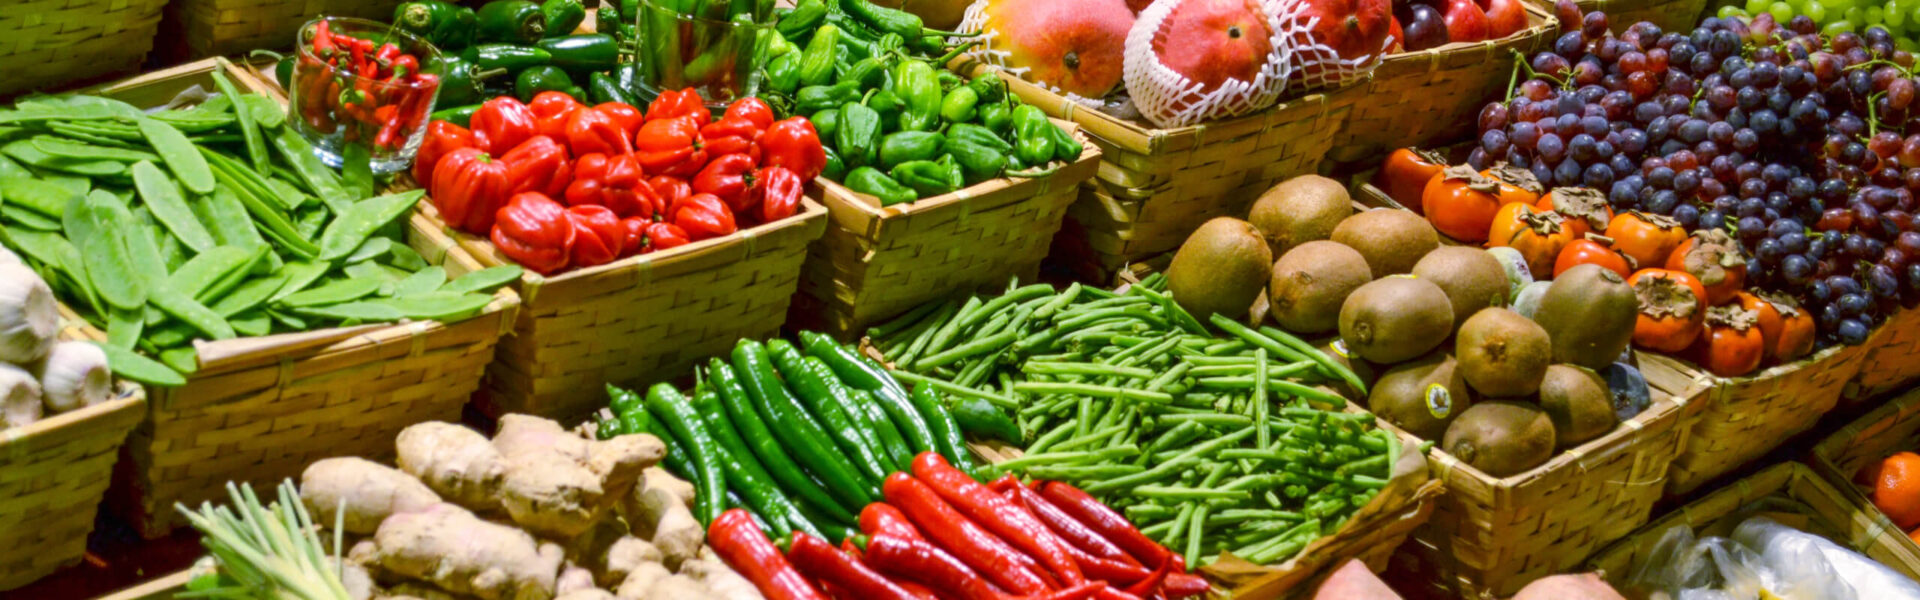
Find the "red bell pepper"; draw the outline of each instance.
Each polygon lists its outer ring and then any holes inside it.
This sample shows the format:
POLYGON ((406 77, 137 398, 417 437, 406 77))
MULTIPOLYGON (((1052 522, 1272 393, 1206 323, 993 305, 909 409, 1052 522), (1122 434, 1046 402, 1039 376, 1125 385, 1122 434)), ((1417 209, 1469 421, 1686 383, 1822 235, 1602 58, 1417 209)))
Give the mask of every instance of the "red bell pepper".
POLYGON ((623 255, 646 253, 656 250, 662 250, 679 246, 689 243, 685 232, 675 225, 644 218, 632 217, 620 220, 624 231, 623 255))
POLYGON ((1054 535, 1033 515, 952 466, 936 452, 923 452, 913 460, 912 469, 915 477, 925 482, 962 513, 972 518, 987 529, 1036 559, 1050 572, 1068 585, 1077 585, 1084 582, 1085 578, 1066 550, 1066 542, 1054 535))
POLYGON ((508 176, 513 193, 537 191, 552 197, 560 197, 574 178, 573 169, 566 150, 560 143, 545 135, 536 135, 507 152, 500 160, 508 165, 508 176))
POLYGON ((697 193, 712 194, 723 200, 737 215, 751 215, 756 207, 747 190, 757 182, 754 173, 756 166, 751 158, 744 154, 728 154, 715 157, 691 181, 692 189, 697 193))
POLYGON ((686 178, 696 174, 707 162, 707 153, 704 148, 704 141, 694 120, 684 117, 650 120, 643 124, 634 139, 634 144, 640 155, 641 164, 648 172, 686 178))
POLYGON ((1160 564, 1172 554, 1168 549, 1144 535, 1123 516, 1083 491, 1063 482, 1049 481, 1041 486, 1041 496, 1107 540, 1118 546, 1134 557, 1139 564, 1160 564))
POLYGON ((795 531, 787 557, 800 572, 846 593, 844 597, 877 600, 919 600, 912 593, 824 541, 807 533, 795 531))
POLYGON ((927 537, 1001 588, 1017 593, 1030 594, 1047 590, 1049 586, 1038 574, 1036 563, 956 510, 925 484, 904 472, 895 472, 888 476, 882 487, 887 503, 899 508, 912 521, 922 525, 927 537))
POLYGON ((435 206, 450 227, 483 236, 492 228, 495 214, 509 197, 511 189, 507 164, 495 160, 476 148, 461 148, 448 153, 439 160, 433 171, 433 178, 428 189, 435 206))
POLYGON ((682 199, 673 206, 671 222, 687 232, 690 240, 695 241, 732 234, 737 230, 734 215, 724 202, 717 197, 710 194, 695 194, 682 199))
POLYGON ((584 108, 582 104, 566 93, 558 91, 547 91, 536 94, 528 106, 534 117, 536 130, 541 135, 547 136, 559 141, 567 141, 567 126, 573 115, 584 108))
POLYGON ((1093 557, 1119 561, 1134 567, 1144 567, 1138 561, 1107 539, 1077 520, 1037 492, 1021 485, 1009 475, 992 483, 990 487, 1020 502, 1052 531, 1075 548, 1093 557), (1000 485, 1007 481, 1012 481, 1010 485, 1000 485))
POLYGON ((654 221, 646 225, 645 234, 647 246, 646 252, 663 250, 686 245, 692 242, 686 232, 679 226, 664 222, 654 221))
POLYGON ((574 112, 566 124, 566 138, 572 151, 577 155, 596 153, 624 155, 632 152, 631 134, 603 112, 589 107, 574 112))
POLYGON ((792 216, 798 212, 804 192, 805 181, 792 171, 784 167, 775 166, 761 169, 757 174, 748 193, 753 203, 758 205, 761 223, 770 223, 792 216))
POLYGON ((811 180, 820 174, 826 163, 826 156, 817 131, 808 119, 796 116, 776 122, 766 130, 759 142, 764 154, 764 164, 768 166, 783 166, 802 176, 802 180, 811 180))
POLYGON ((649 184, 659 196, 662 202, 661 206, 669 207, 686 197, 694 193, 690 185, 683 179, 665 175, 657 175, 648 180, 649 184))
POLYGON ((646 120, 641 111, 630 105, 617 102, 607 102, 596 105, 592 108, 603 113, 631 137, 636 133, 646 120))
POLYGON ((527 106, 511 96, 500 96, 487 101, 470 117, 470 123, 477 147, 496 157, 500 156, 536 134, 535 116, 527 106))
POLYGON ((770 106, 758 97, 747 96, 739 99, 730 104, 723 115, 722 120, 740 118, 754 123, 756 127, 763 130, 771 126, 775 121, 775 116, 770 106))
POLYGON ((682 117, 690 117, 695 123, 695 128, 705 126, 713 117, 698 92, 691 87, 677 91, 664 91, 647 108, 645 115, 647 121, 661 120, 682 117))
POLYGON ((749 581, 770 600, 827 600, 825 596, 792 567, 755 523, 751 515, 742 509, 730 509, 709 525, 708 543, 723 560, 749 581))
POLYGON ((700 128, 709 155, 715 157, 733 154, 739 154, 751 156, 756 164, 761 160, 761 150, 757 143, 766 129, 744 118, 724 118, 700 128))
POLYGON ((490 238, 502 254, 529 269, 542 274, 550 274, 566 268, 578 235, 577 230, 570 221, 566 209, 557 202, 537 192, 516 194, 498 213, 496 225, 492 228, 490 238))
POLYGON ((426 185, 432 182, 431 175, 440 158, 454 150, 474 147, 474 139, 470 130, 448 121, 432 121, 429 125, 422 143, 416 154, 412 172, 415 182, 420 185, 426 185))
POLYGON ((636 158, 631 154, 612 155, 594 153, 582 155, 574 166, 574 180, 566 187, 565 198, 569 205, 598 205, 607 207, 622 218, 634 217, 651 218, 667 206, 653 188, 647 184, 642 170, 636 158))
POLYGON ((568 206, 565 216, 576 232, 574 243, 569 254, 569 262, 573 267, 582 268, 605 264, 617 259, 623 254, 627 232, 619 217, 605 207, 593 205, 568 206))

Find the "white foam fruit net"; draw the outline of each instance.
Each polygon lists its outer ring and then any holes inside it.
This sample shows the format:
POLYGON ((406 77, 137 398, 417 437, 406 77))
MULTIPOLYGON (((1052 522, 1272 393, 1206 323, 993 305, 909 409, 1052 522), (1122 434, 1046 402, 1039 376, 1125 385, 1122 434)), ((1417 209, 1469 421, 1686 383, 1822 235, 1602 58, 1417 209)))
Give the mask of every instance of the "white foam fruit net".
POLYGON ((1188 0, 1157 0, 1139 15, 1126 41, 1124 82, 1134 104, 1146 119, 1163 128, 1181 127, 1209 120, 1246 114, 1274 105, 1286 88, 1295 63, 1293 42, 1298 24, 1284 24, 1275 19, 1283 0, 1259 0, 1258 4, 1265 14, 1270 32, 1270 49, 1263 67, 1251 82, 1233 77, 1211 91, 1165 65, 1154 50, 1156 42, 1171 13, 1188 0))
MULTIPOLYGON (((965 55, 983 64, 1018 76, 1024 80, 1040 85, 1078 104, 1091 108, 1100 108, 1103 104, 1103 98, 1090 98, 1062 90, 1051 82, 1036 80, 1031 73, 1031 67, 1011 65, 1010 52, 1003 49, 1006 45, 997 43, 1006 33, 986 27, 988 7, 996 0, 975 0, 965 11, 962 21, 956 30, 962 33, 979 32, 979 36, 970 38, 954 37, 947 40, 949 45, 958 45, 977 40, 978 44, 974 45, 965 55)), ((1021 0, 997 0, 1004 2, 1021 0)))
POLYGON ((1308 16, 1308 0, 1279 0, 1273 18, 1280 24, 1276 29, 1283 29, 1289 32, 1293 52, 1291 56, 1291 76, 1297 93, 1340 86, 1365 77, 1379 64, 1381 57, 1393 41, 1390 36, 1383 39, 1380 48, 1363 56, 1350 59, 1342 58, 1335 49, 1322 43, 1313 36, 1312 30, 1318 23, 1318 17, 1308 16))

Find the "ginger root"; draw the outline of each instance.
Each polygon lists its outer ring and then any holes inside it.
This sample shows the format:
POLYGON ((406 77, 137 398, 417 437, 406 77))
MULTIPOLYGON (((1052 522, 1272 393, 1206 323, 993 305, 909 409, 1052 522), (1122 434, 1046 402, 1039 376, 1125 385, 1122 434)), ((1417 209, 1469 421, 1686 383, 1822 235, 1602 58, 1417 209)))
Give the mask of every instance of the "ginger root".
POLYGON ((465 509, 452 504, 439 503, 417 512, 396 513, 382 522, 375 534, 371 562, 387 573, 428 582, 452 593, 475 596, 483 600, 549 600, 553 595, 564 552, 558 545, 540 542, 526 532, 515 528, 485 521, 465 509))
POLYGON ((668 567, 678 569, 681 563, 696 556, 704 541, 705 530, 691 513, 686 503, 667 489, 655 487, 639 490, 630 496, 623 511, 632 527, 635 534, 647 539, 663 553, 668 567))
POLYGON ((400 467, 452 502, 483 513, 504 512, 513 522, 536 535, 567 541, 591 529, 615 502, 628 494, 644 470, 664 457, 665 446, 653 436, 637 435, 596 442, 568 431, 554 421, 526 415, 507 415, 500 420, 499 432, 491 442, 471 430, 445 423, 422 423, 403 430, 397 441, 400 467))
POLYGON ((336 522, 336 511, 344 511, 343 529, 348 533, 364 535, 373 533, 388 516, 397 512, 415 512, 441 502, 441 498, 419 480, 401 471, 357 457, 337 457, 317 461, 308 466, 301 475, 300 496, 319 524, 330 526, 336 522))
POLYGON ((702 583, 710 590, 714 597, 723 600, 764 600, 764 596, 758 591, 755 585, 723 562, 709 547, 703 547, 698 558, 682 564, 680 573, 702 583))
POLYGON ((494 494, 505 474, 506 462, 482 434, 459 425, 441 422, 424 422, 404 428, 396 438, 397 464, 401 470, 418 478, 447 501, 475 510, 484 511, 494 510, 497 505, 494 494))

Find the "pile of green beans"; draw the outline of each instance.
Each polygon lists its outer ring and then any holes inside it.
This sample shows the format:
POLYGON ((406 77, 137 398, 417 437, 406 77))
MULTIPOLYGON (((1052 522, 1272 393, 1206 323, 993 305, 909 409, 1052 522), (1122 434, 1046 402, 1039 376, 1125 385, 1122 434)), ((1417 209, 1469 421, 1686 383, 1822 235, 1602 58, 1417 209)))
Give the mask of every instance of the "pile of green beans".
POLYGON ((490 302, 492 290, 518 277, 519 267, 488 269, 451 280, 443 267, 431 266, 403 241, 403 222, 424 192, 416 191, 373 197, 375 181, 364 151, 340 173, 323 164, 307 141, 285 123, 286 109, 265 96, 241 94, 218 72, 213 77, 220 94, 192 108, 151 113, 113 99, 88 95, 28 97, 0 113, 0 239, 51 285, 61 299, 108 336, 105 347, 111 368, 122 377, 158 386, 180 385, 199 365, 193 342, 407 319, 459 320, 478 313, 490 302))
POLYGON ((987 401, 1016 417, 1024 455, 992 466, 1000 472, 1070 482, 1123 511, 1151 537, 1183 553, 1189 565, 1207 565, 1223 551, 1262 565, 1287 560, 1315 539, 1332 532, 1385 487, 1402 447, 1390 432, 1375 428, 1371 415, 1343 412, 1345 398, 1321 384, 1340 384, 1364 394, 1365 387, 1350 370, 1298 338, 1272 327, 1251 328, 1218 315, 1205 326, 1164 293, 1164 277, 1155 275, 1118 294, 1075 284, 1058 293, 1049 285, 1010 286, 1002 295, 933 302, 868 332, 869 340, 883 353, 902 382, 929 384, 950 395, 987 401))

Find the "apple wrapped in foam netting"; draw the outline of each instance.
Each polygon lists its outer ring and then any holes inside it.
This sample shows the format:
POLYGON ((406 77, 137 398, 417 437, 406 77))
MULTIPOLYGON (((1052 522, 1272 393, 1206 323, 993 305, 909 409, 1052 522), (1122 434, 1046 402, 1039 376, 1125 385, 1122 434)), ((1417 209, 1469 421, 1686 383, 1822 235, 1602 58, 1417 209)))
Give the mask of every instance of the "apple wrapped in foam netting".
POLYGON ((1283 2, 1276 0, 1158 0, 1140 14, 1127 38, 1125 58, 1125 84, 1135 106, 1147 120, 1163 128, 1180 127, 1215 119, 1243 115, 1272 106, 1286 90, 1293 67, 1293 36, 1275 17, 1283 2))
POLYGON ((1369 75, 1393 43, 1391 6, 1388 0, 1281 0, 1275 16, 1279 29, 1289 32, 1292 49, 1291 62, 1292 92, 1302 93, 1349 84, 1369 75))

